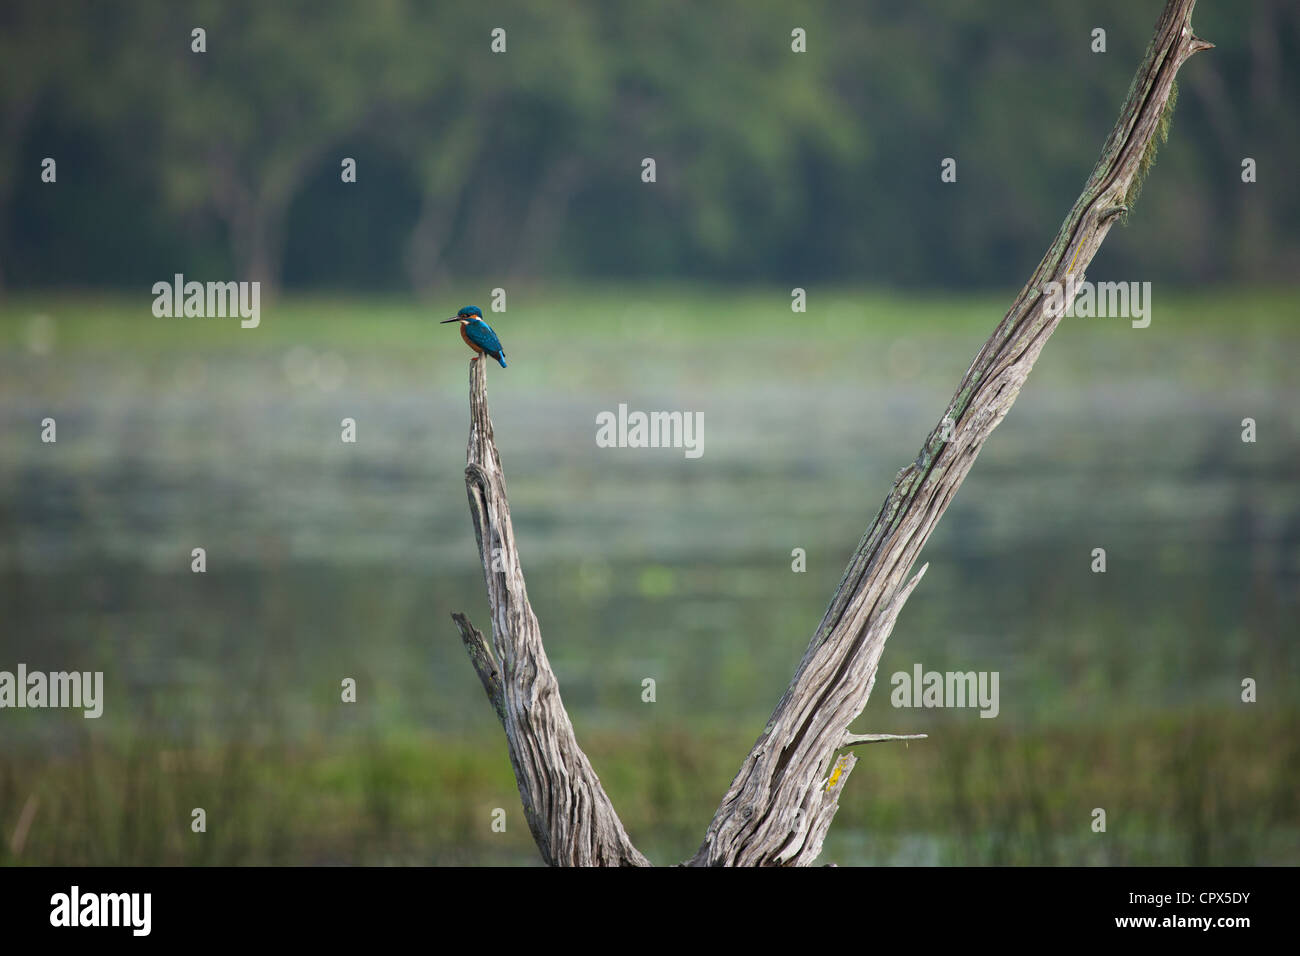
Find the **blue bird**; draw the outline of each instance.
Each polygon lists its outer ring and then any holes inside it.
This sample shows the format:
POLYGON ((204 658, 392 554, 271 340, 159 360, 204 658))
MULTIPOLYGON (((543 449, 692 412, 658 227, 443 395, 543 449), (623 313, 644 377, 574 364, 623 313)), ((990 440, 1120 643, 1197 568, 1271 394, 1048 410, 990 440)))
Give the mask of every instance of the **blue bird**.
POLYGON ((503 368, 507 367, 504 357, 505 352, 496 334, 483 319, 481 311, 477 306, 468 306, 460 309, 457 315, 445 320, 440 323, 459 322, 461 335, 463 339, 476 354, 471 361, 477 361, 484 353, 496 359, 503 368))

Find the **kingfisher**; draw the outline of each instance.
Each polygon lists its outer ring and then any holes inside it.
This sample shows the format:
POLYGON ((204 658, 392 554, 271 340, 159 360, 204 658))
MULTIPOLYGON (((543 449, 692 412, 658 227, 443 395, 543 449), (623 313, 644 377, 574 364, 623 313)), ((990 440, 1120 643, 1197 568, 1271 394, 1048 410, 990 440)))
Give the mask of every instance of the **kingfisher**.
POLYGON ((476 306, 467 306, 460 309, 458 314, 439 323, 459 322, 461 336, 466 343, 476 354, 470 361, 477 361, 484 353, 495 358, 503 368, 507 367, 504 357, 505 353, 498 337, 489 325, 483 320, 481 310, 476 306))

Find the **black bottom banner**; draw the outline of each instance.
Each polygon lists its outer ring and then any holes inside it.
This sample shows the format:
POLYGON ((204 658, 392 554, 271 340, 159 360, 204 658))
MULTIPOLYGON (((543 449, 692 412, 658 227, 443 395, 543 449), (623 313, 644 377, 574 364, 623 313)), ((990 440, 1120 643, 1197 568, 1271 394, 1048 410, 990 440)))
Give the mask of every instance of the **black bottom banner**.
POLYGON ((1296 880, 1294 869, 1054 868, 807 869, 796 872, 711 872, 686 870, 558 871, 540 868, 510 869, 251 869, 0 869, 0 912, 6 941, 74 936, 78 944, 101 940, 223 943, 259 940, 332 943, 381 940, 395 934, 480 933, 486 947, 514 938, 581 932, 588 940, 622 938, 637 927, 655 933, 688 928, 694 938, 711 928, 730 942, 789 929, 813 941, 823 934, 864 933, 864 945, 882 929, 920 935, 926 946, 946 939, 991 942, 1130 937, 1141 944, 1201 939, 1228 946, 1262 932, 1273 938, 1295 922, 1289 908, 1296 880))

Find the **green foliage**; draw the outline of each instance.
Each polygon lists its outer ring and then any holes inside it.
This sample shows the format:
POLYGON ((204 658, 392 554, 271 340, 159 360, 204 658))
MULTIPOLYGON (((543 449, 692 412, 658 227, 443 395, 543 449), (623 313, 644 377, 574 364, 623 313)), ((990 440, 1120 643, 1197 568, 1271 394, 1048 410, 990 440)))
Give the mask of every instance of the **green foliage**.
MULTIPOLYGON (((114 8, 73 0, 55 17, 44 0, 12 0, 0 33, 0 235, 7 282, 19 285, 98 283, 128 285, 187 266, 318 287, 393 287, 400 282, 383 263, 400 259, 420 291, 447 274, 724 277, 796 282, 833 277, 900 284, 985 285, 1020 282, 1087 175, 1081 161, 1106 134, 1149 34, 1152 10, 1118 0, 1087 8, 1021 3, 1006 11, 949 0, 875 8, 829 2, 802 4, 794 16, 781 2, 541 3, 531 0, 462 4, 382 0, 359 12, 353 3, 139 2, 114 8), (56 146, 67 186, 43 191, 30 170, 56 146), (358 159, 359 183, 343 190, 337 176, 342 155, 358 159), (1108 53, 1089 52, 1089 26, 1107 23, 1108 53), (939 186, 939 161, 958 158, 958 186, 939 186), (655 157, 660 181, 640 183, 640 160, 655 157), (508 52, 490 53, 490 30, 507 29, 508 52), (207 29, 207 53, 190 52, 190 29, 207 29), (807 53, 789 49, 794 25, 807 31, 807 53), (386 250, 368 260, 357 246, 386 250)), ((1162 190, 1207 209, 1190 217, 1166 200, 1145 209, 1142 242, 1144 274, 1202 278, 1208 271, 1159 238, 1174 236, 1212 252, 1230 230, 1210 226, 1244 199, 1219 169, 1222 136, 1202 93, 1186 113, 1186 144, 1162 164, 1162 190)), ((1298 115, 1277 107, 1300 94, 1292 61, 1279 52, 1277 71, 1224 70, 1224 96, 1237 105, 1258 162, 1280 168, 1300 138, 1298 115)), ((1283 274, 1296 246, 1295 196, 1282 191, 1233 257, 1264 274, 1283 274)), ((1223 64, 1245 63, 1252 36, 1283 37, 1296 12, 1261 4, 1247 16, 1206 22, 1223 64)))
MULTIPOLYGON (((143 734, 132 741, 84 742, 55 760, 12 751, 0 754, 0 865, 529 865, 538 863, 500 734, 419 736, 390 730, 380 739, 248 742, 159 741, 143 734), (17 853, 8 836, 30 799, 36 811, 17 853), (207 810, 208 833, 192 833, 190 810, 207 810), (491 830, 492 810, 506 810, 506 832, 491 830)), ((851 865, 937 863, 968 865, 1286 865, 1300 852, 1298 749, 1289 729, 1300 715, 1286 710, 1259 719, 1231 710, 1190 720, 1110 721, 1073 729, 1050 728, 1031 734, 953 724, 925 741, 875 746, 853 774, 823 852, 823 861, 851 865), (1090 833, 1090 810, 1099 802, 1112 809, 1105 837, 1090 833)), ((683 725, 633 734, 588 733, 582 741, 633 839, 661 866, 692 854, 740 757, 752 743, 752 730, 704 734, 683 725)), ((494 723, 484 702, 483 723, 494 723)))

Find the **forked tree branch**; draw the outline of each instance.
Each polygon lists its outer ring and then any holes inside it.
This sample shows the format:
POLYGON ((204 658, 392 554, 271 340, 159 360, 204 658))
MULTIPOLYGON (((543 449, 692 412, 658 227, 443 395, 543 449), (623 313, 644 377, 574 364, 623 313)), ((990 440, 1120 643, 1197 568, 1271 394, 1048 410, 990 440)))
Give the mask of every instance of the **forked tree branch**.
POLYGON ((470 423, 466 475, 469 506, 482 561, 492 615, 493 649, 462 613, 453 615, 473 664, 505 729, 510 757, 528 824, 545 862, 554 865, 587 866, 650 865, 632 844, 589 761, 579 747, 542 644, 539 624, 528 599, 512 527, 504 475, 494 441, 486 394, 486 360, 470 361, 470 423))
MULTIPOLYGON (((902 608, 926 569, 906 577, 990 434, 1007 413, 1111 226, 1130 204, 1134 185, 1149 163, 1156 136, 1167 130, 1166 109, 1178 70, 1190 55, 1213 46, 1193 35, 1189 21, 1196 0, 1169 0, 1098 163, 1044 258, 975 359, 915 460, 899 472, 885 502, 863 537, 788 688, 723 799, 691 865, 808 865, 816 860, 856 757, 843 748, 911 736, 850 733, 848 728, 867 703, 884 645, 902 608), (1064 302, 1047 294, 1052 281, 1064 286, 1064 302)), ((503 723, 529 825, 547 863, 645 865, 647 860, 634 848, 576 740, 543 650, 538 624, 527 601, 486 404, 484 361, 471 366, 471 426, 466 481, 492 609, 495 660, 482 635, 461 615, 455 616, 473 663, 503 723)))

